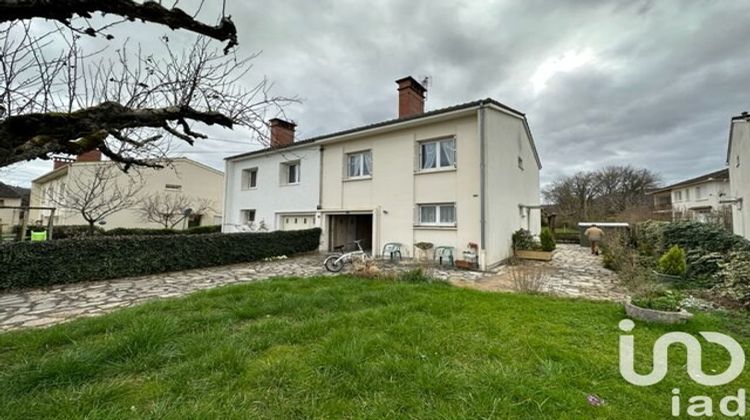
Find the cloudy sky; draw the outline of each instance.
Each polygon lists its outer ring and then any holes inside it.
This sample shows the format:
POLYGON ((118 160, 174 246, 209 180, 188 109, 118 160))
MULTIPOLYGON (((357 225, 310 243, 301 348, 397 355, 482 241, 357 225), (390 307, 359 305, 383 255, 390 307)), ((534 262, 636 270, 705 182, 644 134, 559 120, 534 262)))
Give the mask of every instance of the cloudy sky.
MULTIPOLYGON (((665 183, 723 168, 730 117, 750 108, 750 2, 676 1, 452 1, 273 1, 227 0, 227 10, 239 28, 239 56, 262 51, 247 78, 248 86, 265 75, 274 81, 274 93, 301 99, 286 109, 287 116, 297 122, 299 139, 395 117, 397 109, 396 79, 407 75, 431 77, 426 108, 435 109, 489 96, 526 113, 544 166, 541 183, 545 184, 561 176, 610 164, 643 166, 660 173, 665 183)), ((223 156, 258 148, 243 132, 213 131, 212 139, 177 152, 221 169, 223 156)), ((166 32, 177 42, 188 44, 193 37, 153 25, 131 24, 119 29, 117 41, 130 36, 134 42, 150 43, 166 32)), ((2 181, 23 185, 51 168, 50 161, 19 164, 0 171, 2 181)), ((216 19, 222 9, 220 0, 207 0, 201 15, 206 20, 216 19)))

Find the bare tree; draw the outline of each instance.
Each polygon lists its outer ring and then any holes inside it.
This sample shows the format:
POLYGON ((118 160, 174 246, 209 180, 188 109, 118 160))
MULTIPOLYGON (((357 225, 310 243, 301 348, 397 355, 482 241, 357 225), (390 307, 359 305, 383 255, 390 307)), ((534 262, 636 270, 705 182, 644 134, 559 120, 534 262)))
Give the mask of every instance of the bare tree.
POLYGON ((96 223, 116 213, 136 206, 139 201, 138 196, 143 187, 143 183, 139 176, 121 174, 114 165, 103 164, 83 165, 77 168, 80 172, 74 177, 67 177, 70 183, 60 187, 57 192, 50 190, 46 191, 47 201, 62 209, 79 213, 89 226, 89 234, 93 233, 96 223))
POLYGON ((206 212, 212 209, 213 202, 211 200, 192 197, 183 194, 169 193, 155 193, 144 198, 138 210, 143 221, 157 223, 168 229, 172 229, 189 217, 186 213, 186 209, 190 209, 190 215, 202 215, 206 212))
POLYGON ((0 166, 37 158, 48 158, 56 153, 76 155, 96 149, 126 169, 133 165, 160 167, 168 147, 165 141, 176 139, 192 145, 196 140, 207 138, 195 126, 217 125, 228 128, 240 126, 253 130, 261 139, 265 138, 265 113, 270 109, 278 110, 291 99, 270 96, 271 85, 265 78, 245 89, 240 82, 250 69, 250 61, 257 55, 241 58, 225 54, 236 42, 236 31, 229 17, 224 17, 218 26, 205 25, 175 7, 167 8, 156 2, 136 3, 130 0, 95 1, 89 0, 60 0, 53 2, 41 0, 0 0, 0 137, 0 166), (110 13, 128 20, 137 19, 189 30, 201 35, 187 51, 174 51, 167 36, 161 38, 166 54, 156 57, 123 43, 113 58, 103 58, 97 52, 85 53, 80 46, 81 36, 104 34, 108 28, 124 21, 114 21, 97 28, 89 25, 87 17, 94 11, 110 13), (42 32, 28 21, 33 15, 62 22, 55 28, 42 32), (212 48, 210 38, 229 41, 224 51, 212 48), (69 19, 75 16, 83 17, 87 27, 81 28, 69 19), (61 52, 53 53, 61 41, 66 45, 61 52))

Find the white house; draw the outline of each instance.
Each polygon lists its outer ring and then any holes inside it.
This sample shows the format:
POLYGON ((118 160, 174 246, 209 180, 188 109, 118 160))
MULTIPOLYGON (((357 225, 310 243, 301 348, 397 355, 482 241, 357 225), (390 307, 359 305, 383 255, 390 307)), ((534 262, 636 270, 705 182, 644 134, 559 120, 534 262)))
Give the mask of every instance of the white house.
POLYGON ((726 168, 663 187, 649 193, 653 196, 655 212, 667 215, 673 220, 689 219, 704 222, 710 221, 723 215, 723 210, 728 207, 722 202, 729 192, 729 173, 726 168))
POLYGON ((317 215, 320 198, 320 146, 311 141, 302 141, 294 143, 294 124, 275 118, 271 122, 271 147, 227 158, 225 165, 226 176, 223 232, 235 232, 245 230, 248 225, 256 229, 263 227, 269 230, 287 230, 306 229, 320 225, 317 215))
POLYGON ((225 212, 225 231, 232 231, 231 224, 247 220, 244 216, 253 215, 255 220, 272 220, 274 229, 299 228, 299 219, 291 226, 286 224, 288 214, 314 218, 313 225, 323 228, 321 251, 328 251, 359 238, 377 255, 386 243, 399 242, 405 255, 415 255, 414 243, 426 242, 454 248, 456 259, 476 243, 480 267, 497 264, 512 255, 511 236, 516 229, 526 228, 537 234, 540 229, 539 159, 525 115, 492 99, 484 99, 424 113, 425 88, 411 77, 398 80, 398 118, 297 142, 274 133, 274 128, 293 129, 293 125, 272 121, 271 148, 228 158, 225 212), (289 186, 289 165, 299 162, 299 182, 289 186), (254 167, 256 171, 255 187, 251 187, 254 167))
POLYGON ((726 201, 732 205, 733 213, 733 228, 735 233, 750 239, 750 202, 750 114, 743 112, 742 114, 731 119, 728 151, 727 156, 727 163, 729 167, 730 193, 726 201))

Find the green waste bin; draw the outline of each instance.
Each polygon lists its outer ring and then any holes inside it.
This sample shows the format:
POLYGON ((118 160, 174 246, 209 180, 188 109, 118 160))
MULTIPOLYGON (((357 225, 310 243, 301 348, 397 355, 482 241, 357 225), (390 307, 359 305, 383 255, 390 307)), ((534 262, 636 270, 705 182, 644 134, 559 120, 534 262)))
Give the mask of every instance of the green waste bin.
POLYGON ((42 231, 36 232, 32 231, 31 234, 31 241, 46 241, 47 239, 47 233, 46 231, 42 231))

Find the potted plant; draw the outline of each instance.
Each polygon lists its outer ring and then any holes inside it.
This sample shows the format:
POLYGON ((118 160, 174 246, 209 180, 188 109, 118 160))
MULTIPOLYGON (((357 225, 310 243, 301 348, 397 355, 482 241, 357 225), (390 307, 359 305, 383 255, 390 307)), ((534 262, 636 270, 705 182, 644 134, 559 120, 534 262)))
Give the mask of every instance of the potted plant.
POLYGON ((651 322, 669 323, 670 324, 682 322, 692 318, 693 315, 682 308, 682 303, 684 296, 679 292, 668 290, 654 290, 634 297, 625 303, 625 309, 628 316, 640 320, 651 322))
POLYGON ((674 245, 665 253, 660 257, 657 264, 657 268, 654 272, 658 279, 664 282, 673 283, 683 279, 687 270, 686 255, 683 249, 676 245, 674 245))
POLYGON ((512 234, 512 239, 514 256, 521 259, 525 259, 545 261, 550 261, 556 245, 551 232, 545 228, 540 236, 540 241, 536 241, 528 230, 520 229, 512 234))

